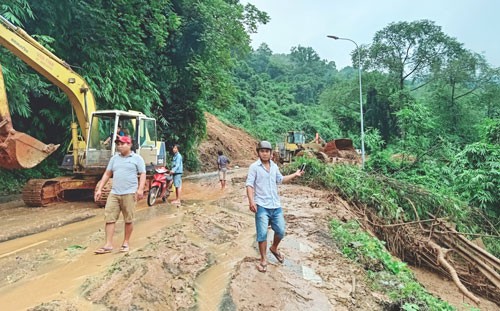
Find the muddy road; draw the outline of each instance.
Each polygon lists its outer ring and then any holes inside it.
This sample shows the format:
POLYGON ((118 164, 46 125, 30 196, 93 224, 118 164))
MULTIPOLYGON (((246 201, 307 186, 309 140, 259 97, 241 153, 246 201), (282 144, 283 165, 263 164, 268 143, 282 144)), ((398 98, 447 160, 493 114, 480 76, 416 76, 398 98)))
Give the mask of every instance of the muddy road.
POLYGON ((270 255, 268 273, 257 272, 258 254, 255 236, 253 215, 248 210, 243 181, 246 169, 232 170, 228 189, 220 191, 216 174, 194 176, 184 181, 184 201, 180 208, 165 202, 148 208, 144 199, 140 201, 129 253, 118 252, 123 232, 122 220, 118 221, 114 244, 115 252, 95 256, 93 252, 104 242, 103 211, 89 202, 66 203, 38 209, 25 208, 19 200, 0 204, 0 219, 2 226, 0 237, 0 310, 284 310, 383 310, 387 298, 369 288, 365 281, 365 272, 342 256, 331 240, 328 223, 331 218, 346 220, 352 217, 345 202, 339 199, 332 202, 324 192, 295 185, 281 185, 281 192, 287 223, 287 235, 282 244, 282 252, 287 256, 282 266, 270 255))

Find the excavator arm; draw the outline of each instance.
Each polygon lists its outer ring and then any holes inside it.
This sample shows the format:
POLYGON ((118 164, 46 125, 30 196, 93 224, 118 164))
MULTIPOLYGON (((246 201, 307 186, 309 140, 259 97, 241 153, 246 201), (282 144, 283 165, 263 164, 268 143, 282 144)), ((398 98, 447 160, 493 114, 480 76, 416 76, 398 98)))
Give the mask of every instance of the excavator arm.
MULTIPOLYGON (((0 15, 0 44, 6 48, 36 71, 60 88, 68 97, 78 121, 71 124, 71 131, 74 161, 75 166, 80 164, 78 155, 83 153, 85 149, 85 142, 79 139, 78 130, 79 125, 85 141, 89 128, 89 117, 96 109, 94 97, 88 85, 84 79, 72 70, 68 64, 56 56, 40 44, 20 28, 15 26, 0 15)), ((29 135, 15 131, 12 126, 3 79, 0 66, 0 167, 7 168, 29 168, 36 165, 57 149, 58 145, 45 145, 29 135)))

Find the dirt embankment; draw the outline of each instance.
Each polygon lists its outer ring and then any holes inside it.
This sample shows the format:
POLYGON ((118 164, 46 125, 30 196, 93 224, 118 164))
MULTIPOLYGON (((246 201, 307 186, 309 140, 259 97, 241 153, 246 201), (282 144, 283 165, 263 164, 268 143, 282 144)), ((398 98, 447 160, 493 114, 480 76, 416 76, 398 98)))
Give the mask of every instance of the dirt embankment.
POLYGON ((200 145, 198 149, 202 172, 212 171, 217 169, 217 151, 222 151, 231 161, 231 166, 246 166, 252 163, 256 157, 255 148, 257 140, 240 128, 225 124, 209 113, 205 113, 205 117, 207 121, 207 137, 200 145))

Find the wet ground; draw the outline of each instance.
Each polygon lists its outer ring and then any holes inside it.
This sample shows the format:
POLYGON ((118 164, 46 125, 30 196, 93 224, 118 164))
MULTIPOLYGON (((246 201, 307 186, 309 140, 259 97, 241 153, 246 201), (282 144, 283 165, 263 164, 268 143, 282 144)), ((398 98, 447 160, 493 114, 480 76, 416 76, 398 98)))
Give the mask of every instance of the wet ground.
MULTIPOLYGON (((332 218, 345 220, 352 217, 345 202, 340 199, 331 202, 323 192, 295 185, 285 185, 280 188, 287 222, 287 235, 282 244, 282 251, 286 258, 284 264, 280 264, 270 254, 268 271, 264 273, 257 272, 258 254, 255 239, 253 214, 249 213, 243 181, 246 170, 235 170, 228 176, 233 180, 225 191, 221 191, 215 174, 196 175, 184 181, 184 202, 180 208, 165 202, 148 208, 144 200, 139 203, 130 252, 94 255, 93 251, 102 245, 104 239, 103 226, 103 210, 95 207, 92 202, 66 203, 39 209, 25 208, 19 200, 0 204, 0 219, 2 226, 0 249, 0 310, 260 310, 382 310, 386 296, 372 291, 366 284, 364 271, 341 256, 330 237, 328 221, 332 218)), ((123 232, 122 224, 119 220, 114 242, 115 249, 119 248, 123 232)))

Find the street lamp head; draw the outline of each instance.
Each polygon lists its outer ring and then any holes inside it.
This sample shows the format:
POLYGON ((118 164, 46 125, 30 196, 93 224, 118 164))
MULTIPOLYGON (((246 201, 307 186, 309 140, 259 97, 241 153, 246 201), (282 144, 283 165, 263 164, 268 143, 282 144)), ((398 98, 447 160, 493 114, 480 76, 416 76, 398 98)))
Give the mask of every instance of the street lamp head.
POLYGON ((339 37, 332 35, 327 35, 328 38, 331 38, 337 40, 339 39, 339 37))

